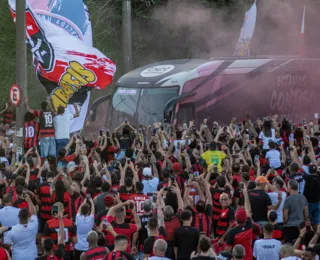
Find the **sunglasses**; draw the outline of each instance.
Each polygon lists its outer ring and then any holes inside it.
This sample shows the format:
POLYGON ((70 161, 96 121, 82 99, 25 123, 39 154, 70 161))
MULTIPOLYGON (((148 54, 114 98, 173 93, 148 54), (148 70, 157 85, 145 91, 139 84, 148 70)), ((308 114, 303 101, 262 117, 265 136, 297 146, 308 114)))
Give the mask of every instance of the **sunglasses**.
POLYGON ((228 201, 228 199, 220 199, 220 201, 228 201))

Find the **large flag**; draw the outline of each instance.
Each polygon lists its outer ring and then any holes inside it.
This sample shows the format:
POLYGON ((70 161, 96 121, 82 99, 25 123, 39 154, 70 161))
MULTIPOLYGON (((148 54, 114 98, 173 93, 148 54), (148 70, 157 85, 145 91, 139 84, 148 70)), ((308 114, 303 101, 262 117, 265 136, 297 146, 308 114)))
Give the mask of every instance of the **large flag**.
POLYGON ((257 11, 256 0, 253 5, 251 7, 245 14, 245 18, 242 27, 239 39, 235 49, 233 57, 234 56, 250 56, 250 45, 253 35, 255 28, 256 23, 257 11))
POLYGON ((304 37, 305 33, 305 13, 306 9, 304 5, 304 7, 302 21, 300 35, 300 55, 303 56, 304 56, 305 50, 305 41, 304 37))
MULTIPOLYGON (((92 34, 88 11, 82 0, 47 0, 43 1, 31 0, 26 5, 27 44, 33 53, 35 70, 40 81, 46 88, 55 109, 60 105, 66 108, 67 113, 74 113, 72 104, 77 103, 81 110, 81 116, 72 123, 70 130, 72 132, 82 129, 87 111, 89 100, 88 93, 93 87, 103 89, 111 83, 116 69, 115 64, 98 50, 92 47, 92 34)), ((10 9, 13 17, 15 20, 15 0, 9 0, 10 9)))

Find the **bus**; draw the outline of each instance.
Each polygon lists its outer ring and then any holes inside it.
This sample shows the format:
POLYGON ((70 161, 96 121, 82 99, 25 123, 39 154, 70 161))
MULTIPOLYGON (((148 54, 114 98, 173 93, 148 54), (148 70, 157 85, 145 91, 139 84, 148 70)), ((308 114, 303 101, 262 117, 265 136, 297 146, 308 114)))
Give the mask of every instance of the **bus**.
POLYGON ((209 123, 216 121, 222 123, 228 123, 234 116, 240 122, 245 112, 250 111, 252 119, 270 115, 284 115, 294 120, 303 119, 311 119, 314 112, 319 111, 320 103, 316 101, 319 96, 320 59, 315 59, 296 57, 276 57, 216 58, 208 60, 198 59, 189 59, 162 61, 141 67, 130 72, 123 76, 116 82, 115 89, 112 95, 99 98, 91 105, 89 118, 85 132, 88 133, 93 132, 97 133, 102 126, 113 130, 126 119, 134 126, 142 125, 144 126, 151 125, 155 122, 161 122, 167 124, 175 124, 194 120, 197 126, 206 118, 209 123))

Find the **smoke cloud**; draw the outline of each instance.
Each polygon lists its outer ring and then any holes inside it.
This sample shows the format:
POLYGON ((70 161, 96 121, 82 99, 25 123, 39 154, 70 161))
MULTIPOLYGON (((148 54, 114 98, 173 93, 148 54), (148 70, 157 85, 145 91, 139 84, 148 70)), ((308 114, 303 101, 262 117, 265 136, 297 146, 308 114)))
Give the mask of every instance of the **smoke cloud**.
MULTIPOLYGON (((151 14, 152 19, 144 23, 136 22, 133 26, 136 46, 140 47, 145 59, 153 61, 168 59, 191 58, 206 58, 228 56, 232 56, 235 47, 238 40, 245 13, 250 7, 254 0, 249 0, 247 5, 236 4, 226 9, 204 5, 204 1, 198 0, 170 0, 166 5, 156 5, 151 14)), ((314 38, 315 33, 313 27, 319 27, 311 24, 311 20, 318 19, 315 10, 319 9, 320 5, 315 5, 303 0, 257 0, 257 20, 256 27, 251 46, 251 55, 299 55, 300 39, 300 33, 303 11, 303 6, 306 5, 306 35, 305 39, 306 51, 312 51, 312 57, 317 50, 320 54, 319 48, 320 44, 319 40, 314 38)))

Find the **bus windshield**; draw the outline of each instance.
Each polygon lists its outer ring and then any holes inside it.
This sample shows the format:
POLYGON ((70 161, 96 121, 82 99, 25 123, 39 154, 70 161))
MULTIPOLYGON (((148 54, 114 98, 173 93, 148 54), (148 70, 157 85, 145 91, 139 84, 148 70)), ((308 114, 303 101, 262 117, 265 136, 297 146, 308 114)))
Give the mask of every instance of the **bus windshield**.
POLYGON ((111 117, 113 125, 117 125, 121 124, 126 117, 133 124, 151 125, 155 122, 159 122, 163 121, 163 110, 166 103, 171 99, 177 96, 179 92, 179 86, 175 86, 168 88, 124 88, 120 87, 116 89, 112 99, 112 106, 111 117))

